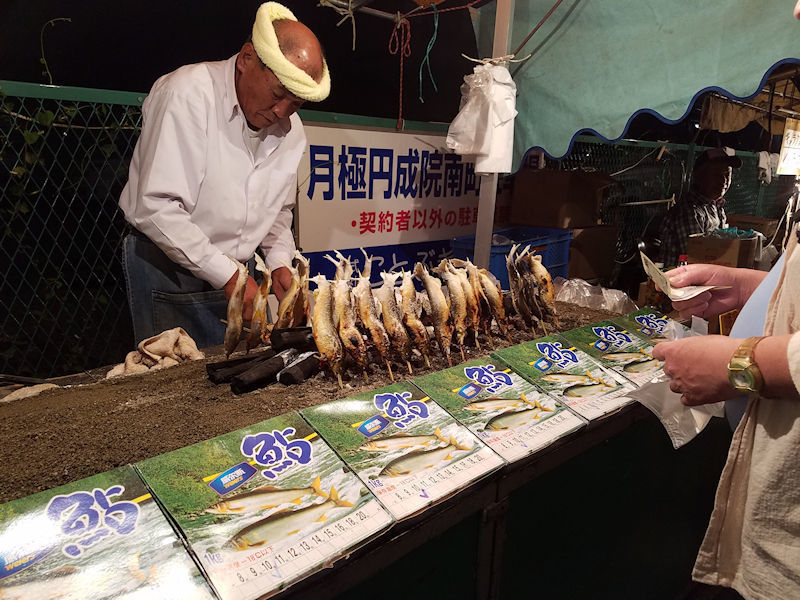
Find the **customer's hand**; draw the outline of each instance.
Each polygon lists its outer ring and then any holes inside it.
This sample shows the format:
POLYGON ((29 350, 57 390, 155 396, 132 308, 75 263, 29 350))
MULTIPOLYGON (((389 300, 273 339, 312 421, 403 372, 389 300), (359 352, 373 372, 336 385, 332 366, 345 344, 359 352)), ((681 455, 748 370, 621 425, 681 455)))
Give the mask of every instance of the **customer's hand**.
POLYGON ((710 290, 684 301, 674 301, 673 306, 684 319, 693 315, 705 318, 716 316, 734 309, 740 309, 768 273, 751 269, 738 268, 707 264, 689 264, 666 272, 672 286, 678 288, 690 285, 708 286, 720 286, 720 289, 710 290))
POLYGON ((729 399, 739 394, 729 382, 727 367, 731 357, 743 340, 717 335, 691 337, 657 344, 653 349, 653 357, 664 362, 663 372, 670 378, 670 389, 674 392, 681 394, 681 402, 686 405, 700 405, 729 399))

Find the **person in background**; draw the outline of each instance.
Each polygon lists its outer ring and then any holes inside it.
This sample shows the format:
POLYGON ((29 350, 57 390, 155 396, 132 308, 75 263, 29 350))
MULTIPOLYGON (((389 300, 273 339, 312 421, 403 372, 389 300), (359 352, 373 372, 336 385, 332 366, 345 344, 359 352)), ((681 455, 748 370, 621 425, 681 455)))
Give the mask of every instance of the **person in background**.
MULTIPOLYGON (((292 281, 289 269, 296 249, 291 228, 296 192, 296 171, 307 144, 301 121, 295 113, 305 101, 321 101, 329 95, 330 76, 319 40, 285 6, 269 1, 258 8, 250 40, 229 60, 186 65, 158 79, 143 104, 143 127, 130 164, 129 180, 118 202, 134 231, 124 239, 123 260, 136 342, 174 327, 183 327, 201 348, 223 343, 225 310, 237 279, 236 261, 248 261, 259 247, 272 274, 273 290, 280 300, 292 281)), ((247 283, 243 319, 250 320, 257 284, 251 275, 247 283)))
POLYGON ((726 215, 724 209, 724 196, 731 184, 732 169, 741 167, 742 162, 738 157, 727 154, 724 148, 714 148, 705 151, 699 155, 694 164, 690 190, 668 211, 661 225, 659 260, 667 268, 678 264, 680 255, 686 255, 689 235, 700 234, 707 234, 716 229, 727 227, 726 215))

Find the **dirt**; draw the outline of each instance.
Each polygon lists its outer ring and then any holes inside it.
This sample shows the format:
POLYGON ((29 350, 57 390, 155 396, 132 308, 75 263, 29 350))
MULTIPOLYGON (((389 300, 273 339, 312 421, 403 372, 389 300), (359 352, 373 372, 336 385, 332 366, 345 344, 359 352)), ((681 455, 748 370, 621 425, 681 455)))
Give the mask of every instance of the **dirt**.
MULTIPOLYGON (((0 465, 0 502, 8 501, 180 448, 289 412, 391 384, 387 371, 373 364, 366 384, 356 370, 344 377, 345 389, 340 389, 335 379, 323 372, 295 387, 276 384, 242 395, 234 395, 227 384, 215 385, 206 378, 206 363, 223 360, 222 348, 206 350, 206 360, 192 361, 159 371, 108 380, 102 379, 108 368, 53 382, 66 387, 44 391, 35 397, 0 404, 0 434, 3 443, 0 465)), ((605 311, 558 303, 560 327, 550 326, 547 333, 554 333, 597 322, 615 315, 605 311)), ((421 359, 415 363, 413 376, 398 364, 392 365, 396 381, 447 368, 446 360, 437 352, 431 358, 431 368, 425 367, 421 359)), ((530 332, 512 326, 512 343, 517 344, 537 337, 530 332)), ((482 349, 465 347, 467 360, 484 355, 493 349, 482 339, 482 349)), ((513 345, 496 335, 495 349, 513 345)), ((453 351, 453 361, 460 360, 460 353, 453 351)))

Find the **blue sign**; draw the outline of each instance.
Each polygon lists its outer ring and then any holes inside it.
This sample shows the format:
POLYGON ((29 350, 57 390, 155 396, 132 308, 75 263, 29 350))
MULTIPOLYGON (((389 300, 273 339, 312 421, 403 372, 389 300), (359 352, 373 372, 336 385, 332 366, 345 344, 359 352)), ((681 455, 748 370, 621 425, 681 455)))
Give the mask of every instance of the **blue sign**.
POLYGON ((373 436, 385 429, 390 423, 390 421, 381 415, 377 415, 363 422, 357 429, 362 434, 367 437, 373 436))
POLYGON ((222 473, 208 484, 214 491, 220 495, 224 495, 236 489, 257 473, 258 470, 247 462, 243 462, 234 466, 222 473))

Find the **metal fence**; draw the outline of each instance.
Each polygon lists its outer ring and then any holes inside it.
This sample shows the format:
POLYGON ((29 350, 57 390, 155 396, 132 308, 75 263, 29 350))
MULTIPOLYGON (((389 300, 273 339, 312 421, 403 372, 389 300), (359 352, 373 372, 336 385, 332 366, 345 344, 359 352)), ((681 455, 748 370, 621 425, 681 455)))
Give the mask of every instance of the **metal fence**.
MULTIPOLYGON (((0 244, 0 366, 0 372, 47 378, 119 362, 134 344, 121 261, 121 244, 127 226, 116 202, 127 179, 127 169, 141 124, 141 104, 145 95, 101 90, 66 88, 0 81, 0 224, 3 232, 0 244)), ((644 142, 605 144, 592 138, 579 138, 568 157, 547 166, 562 169, 585 168, 613 174, 621 184, 612 188, 603 208, 603 221, 620 227, 616 254, 619 262, 631 258, 637 238, 664 213, 667 205, 648 201, 664 199, 685 189, 696 147, 644 142)), ((758 155, 738 152, 744 161, 727 196, 728 212, 770 217, 782 215, 785 200, 779 181, 763 187, 754 176, 758 155)))
POLYGON ((0 372, 42 377, 78 372, 91 367, 117 362, 134 346, 121 263, 121 243, 126 225, 116 202, 127 178, 127 168, 140 128, 142 95, 96 90, 79 90, 0 81, 0 220, 3 232, 0 244, 0 261, 4 266, 0 275, 0 372))

